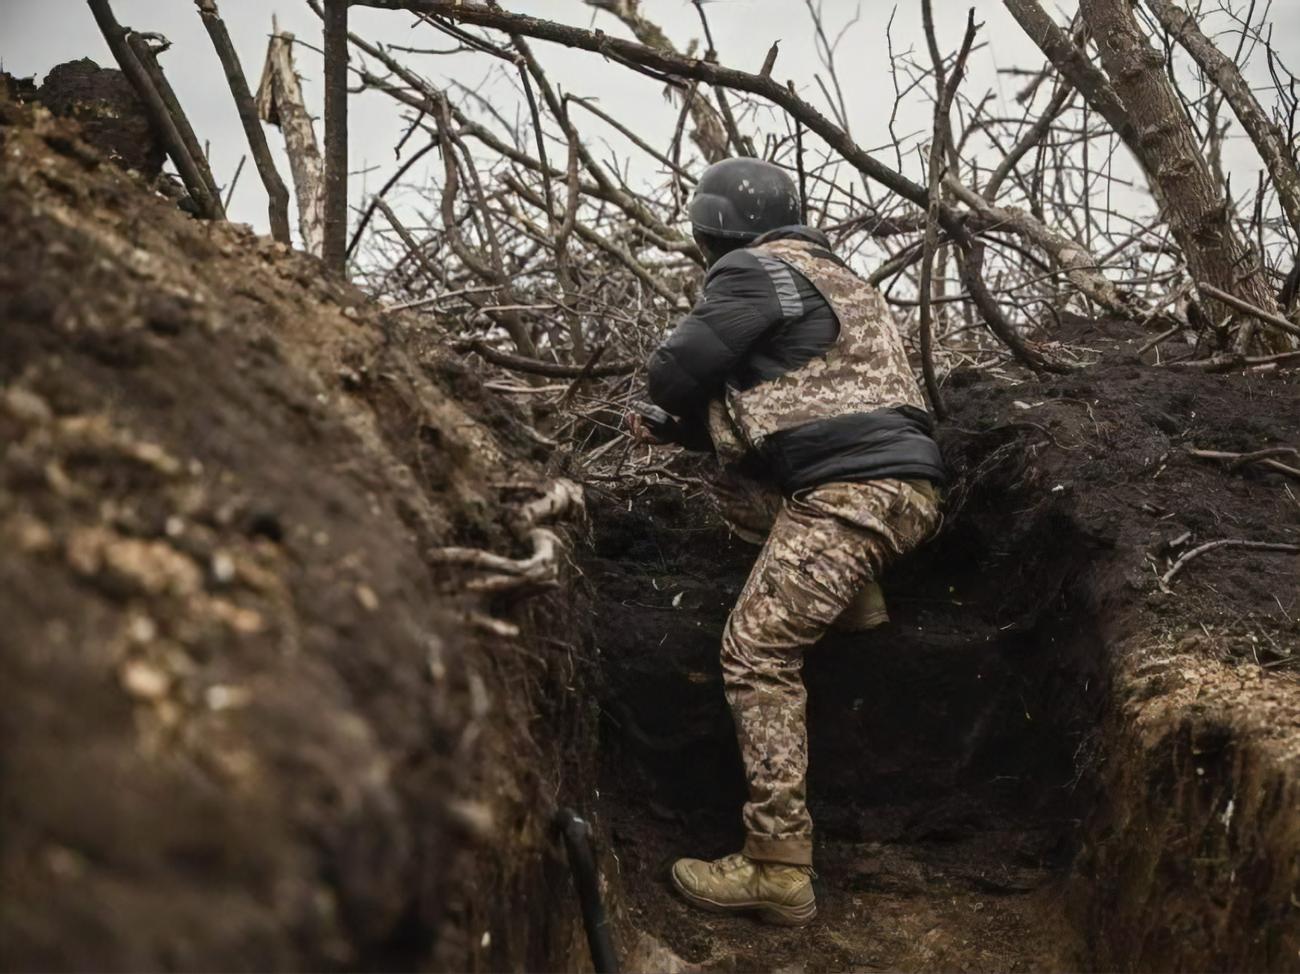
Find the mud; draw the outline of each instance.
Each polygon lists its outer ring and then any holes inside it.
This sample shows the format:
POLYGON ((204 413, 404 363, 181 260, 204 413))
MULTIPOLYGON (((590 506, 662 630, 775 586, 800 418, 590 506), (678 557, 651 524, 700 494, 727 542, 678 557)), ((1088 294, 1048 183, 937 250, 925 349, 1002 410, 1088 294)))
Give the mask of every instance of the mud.
POLYGON ((942 437, 955 473, 944 533, 886 579, 893 623, 862 637, 830 636, 807 656, 811 746, 810 802, 817 826, 819 920, 798 932, 694 913, 668 891, 666 869, 676 855, 718 856, 738 849, 743 785, 716 659, 719 630, 756 550, 727 536, 702 495, 666 487, 607 497, 597 511, 597 543, 586 572, 600 594, 597 639, 603 662, 603 809, 630 904, 629 924, 649 932, 687 966, 743 970, 1300 969, 1300 813, 1300 700, 1297 565, 1293 557, 1208 556, 1162 593, 1152 581, 1183 534, 1182 546, 1224 535, 1294 541, 1300 532, 1295 491, 1280 476, 1226 473, 1184 455, 1184 446, 1243 451, 1293 441, 1300 424, 1300 389, 1293 376, 1183 376, 1140 367, 1130 358, 1140 339, 1121 325, 1074 323, 1073 341, 1088 345, 1102 361, 1085 375, 1008 387, 958 375, 954 417, 942 437))

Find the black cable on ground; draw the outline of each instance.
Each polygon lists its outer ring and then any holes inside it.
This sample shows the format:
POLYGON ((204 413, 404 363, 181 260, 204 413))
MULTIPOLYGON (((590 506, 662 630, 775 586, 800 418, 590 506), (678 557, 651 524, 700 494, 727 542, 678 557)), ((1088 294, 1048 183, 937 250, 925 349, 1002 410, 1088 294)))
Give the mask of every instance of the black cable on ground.
POLYGON ((608 921, 601 896, 598 870, 591 841, 592 830, 588 822, 571 809, 561 808, 555 814, 554 821, 563 836, 576 888, 578 892, 581 912, 594 968, 597 974, 617 974, 619 967, 608 921))

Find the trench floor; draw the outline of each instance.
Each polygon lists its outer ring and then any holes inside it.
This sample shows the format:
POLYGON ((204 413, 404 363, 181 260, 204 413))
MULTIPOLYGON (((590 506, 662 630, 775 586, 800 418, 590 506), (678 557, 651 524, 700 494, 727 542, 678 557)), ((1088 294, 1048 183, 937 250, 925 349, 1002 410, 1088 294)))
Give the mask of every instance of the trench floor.
POLYGON ((655 938, 685 963, 683 969, 797 971, 1005 971, 1078 970, 1084 966, 1082 945, 1064 917, 1062 873, 1051 861, 1059 833, 1056 823, 1003 817, 989 821, 978 797, 957 794, 943 813, 954 820, 950 825, 936 820, 931 802, 863 809, 813 808, 821 829, 817 852, 819 916, 808 926, 795 929, 766 926, 750 918, 712 915, 694 910, 674 896, 666 877, 671 861, 681 854, 717 856, 735 850, 734 825, 713 814, 687 823, 628 801, 609 803, 616 853, 628 897, 631 925, 655 938), (963 820, 968 809, 981 820, 963 820))

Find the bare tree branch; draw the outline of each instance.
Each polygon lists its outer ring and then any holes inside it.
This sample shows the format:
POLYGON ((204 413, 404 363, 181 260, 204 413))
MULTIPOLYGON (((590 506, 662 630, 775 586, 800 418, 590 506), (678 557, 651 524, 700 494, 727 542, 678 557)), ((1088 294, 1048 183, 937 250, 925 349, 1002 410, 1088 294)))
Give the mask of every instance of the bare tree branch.
POLYGON ((225 219, 224 210, 212 184, 210 174, 205 178, 199 162, 192 154, 182 134, 180 122, 173 114, 131 45, 129 32, 118 23, 107 0, 88 0, 88 4, 100 29, 124 74, 131 83, 163 140, 164 145, 184 184, 204 217, 210 219, 225 219))
MULTIPOLYGON (((693 120, 692 139, 708 162, 715 162, 730 156, 727 133, 722 118, 714 108, 692 87, 682 92, 684 107, 693 120)), ((583 0, 590 6, 607 11, 624 23, 638 40, 645 45, 676 54, 677 50, 662 29, 641 13, 639 0, 583 0)))
POLYGON ((931 149, 929 156, 929 200, 919 284, 920 318, 920 346, 924 381, 932 410, 938 419, 946 418, 946 410, 935 371, 933 359, 933 329, 932 312, 934 255, 938 244, 940 192, 950 136, 950 112, 976 32, 973 8, 969 14, 965 36, 951 75, 946 76, 935 33, 931 0, 922 0, 923 25, 931 53, 936 90, 931 149))
POLYGON ((288 218, 289 193, 273 161, 242 66, 217 7, 216 0, 196 0, 196 5, 222 65, 256 165, 268 195, 269 220, 273 238, 288 245, 291 241, 288 218))
POLYGON ((508 353, 495 349, 479 339, 460 343, 461 348, 474 352, 493 364, 515 371, 544 376, 561 378, 604 377, 630 374, 640 366, 634 362, 611 362, 600 364, 569 365, 549 362, 508 353))

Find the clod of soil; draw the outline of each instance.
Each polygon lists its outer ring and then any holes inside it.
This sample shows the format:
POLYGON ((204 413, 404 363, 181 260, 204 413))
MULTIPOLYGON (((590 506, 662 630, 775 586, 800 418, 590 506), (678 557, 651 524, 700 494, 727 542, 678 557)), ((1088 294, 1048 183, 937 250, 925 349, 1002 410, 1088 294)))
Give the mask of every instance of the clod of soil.
POLYGON ((39 87, 32 85, 23 96, 40 104, 56 116, 77 121, 79 136, 105 158, 125 169, 136 171, 149 180, 161 174, 165 153, 161 138, 130 83, 120 70, 104 68, 87 58, 55 65, 39 87))

